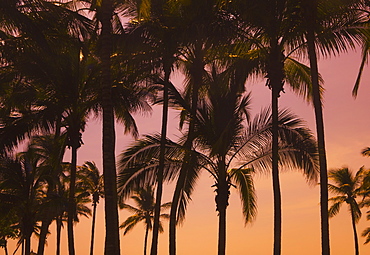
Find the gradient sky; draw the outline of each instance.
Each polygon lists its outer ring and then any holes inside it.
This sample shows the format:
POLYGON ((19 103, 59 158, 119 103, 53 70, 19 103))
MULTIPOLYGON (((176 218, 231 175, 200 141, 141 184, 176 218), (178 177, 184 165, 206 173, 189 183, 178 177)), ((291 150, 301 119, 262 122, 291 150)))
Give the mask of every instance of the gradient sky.
MULTIPOLYGON (((353 99, 351 92, 360 62, 360 53, 351 53, 327 60, 321 60, 319 68, 325 81, 324 112, 328 165, 329 169, 347 166, 356 172, 363 165, 370 168, 370 158, 361 157, 360 151, 370 145, 370 66, 366 67, 357 99, 353 99)), ((281 173, 283 212, 282 255, 320 255, 320 231, 319 186, 308 186, 301 174, 296 172, 281 173)), ((265 255, 272 254, 273 244, 273 221, 272 184, 270 176, 256 176, 255 183, 258 199, 258 212, 257 219, 253 224, 244 226, 238 194, 232 189, 227 215, 227 255, 249 254, 254 255, 265 255)), ((192 201, 189 205, 185 222, 178 230, 178 255, 200 255, 217 254, 217 214, 215 210, 213 183, 207 174, 203 174, 196 188, 192 201)), ((345 255, 354 254, 353 236, 348 208, 344 204, 340 214, 330 220, 331 250, 333 255, 345 255)), ((101 170, 101 121, 91 120, 83 137, 85 143, 79 151, 79 165, 87 160, 95 161, 101 170)), ((315 132, 314 115, 312 107, 286 89, 286 93, 280 97, 280 106, 289 108, 299 116, 307 121, 307 125, 315 132)), ((143 254, 144 225, 140 224, 126 236, 121 235, 121 254, 126 255, 143 254)), ((252 109, 256 112, 270 103, 270 92, 261 79, 247 85, 252 92, 252 109)), ((82 219, 76 228, 76 254, 81 255, 88 254, 90 238, 91 219, 82 219)), ((138 116, 137 120, 141 135, 159 131, 161 118, 160 108, 156 108, 151 117, 138 116)), ((95 255, 102 255, 104 247, 104 201, 98 205, 98 221, 96 230, 95 255)), ((134 141, 131 137, 123 135, 123 128, 117 126, 117 155, 129 144, 134 141)), ((177 112, 170 112, 169 138, 177 139, 177 112)), ((168 254, 168 232, 166 227, 164 234, 160 235, 159 255, 168 254)), ((49 235, 46 255, 55 254, 55 235, 49 235)), ((370 221, 366 221, 365 209, 358 227, 359 234, 370 225, 370 221)), ((370 254, 370 244, 363 246, 364 238, 360 236, 360 254, 370 254)), ((163 202, 169 202, 172 196, 171 184, 165 190, 163 202)), ((64 228, 62 254, 67 254, 66 228, 64 228)), ((120 223, 128 217, 129 213, 120 211, 120 223)), ((181 85, 180 77, 174 77, 174 82, 181 85)), ((37 239, 33 237, 34 249, 36 250, 37 239)), ((13 252, 14 242, 9 247, 9 251, 13 252)), ((55 233, 53 224, 50 232, 55 233)), ((0 254, 4 254, 1 248, 0 254)))

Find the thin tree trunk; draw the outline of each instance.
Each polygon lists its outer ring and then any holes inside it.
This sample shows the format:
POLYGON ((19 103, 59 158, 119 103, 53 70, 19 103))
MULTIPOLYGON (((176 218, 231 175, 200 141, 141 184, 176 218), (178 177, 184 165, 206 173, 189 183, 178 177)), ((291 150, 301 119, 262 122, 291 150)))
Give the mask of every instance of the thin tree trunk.
POLYGON ((317 0, 308 1, 309 4, 307 12, 309 16, 307 20, 310 22, 307 33, 308 52, 310 65, 312 84, 312 92, 315 115, 319 157, 320 177, 320 197, 321 219, 321 235, 322 255, 330 255, 329 223, 328 208, 328 183, 327 164, 325 143, 323 114, 320 94, 319 79, 319 75, 317 57, 315 46, 315 36, 314 31, 316 16, 317 4, 317 0))
POLYGON ((218 168, 219 171, 218 182, 216 186, 217 187, 216 194, 216 204, 217 208, 216 208, 219 213, 219 223, 218 244, 218 255, 225 255, 226 251, 226 210, 228 205, 229 191, 229 185, 227 181, 226 174, 227 169, 226 169, 224 161, 224 157, 219 163, 218 168))
POLYGON ((271 101, 272 117, 272 181, 273 187, 274 209, 274 242, 273 255, 281 255, 281 245, 282 223, 281 194, 279 174, 279 170, 278 139, 278 119, 279 111, 278 100, 281 92, 283 88, 284 72, 284 57, 279 47, 277 36, 275 39, 271 39, 270 46, 271 44, 271 49, 268 66, 268 70, 269 86, 272 91, 271 101))
POLYGON ((161 206, 161 201, 163 189, 163 176, 165 164, 165 159, 166 139, 167 133, 168 111, 168 85, 170 77, 171 69, 170 64, 165 61, 164 66, 165 80, 164 78, 163 107, 162 116, 161 139, 160 152, 159 165, 157 175, 157 182, 156 201, 154 213, 154 219, 152 237, 151 251, 150 255, 157 255, 158 251, 158 242, 159 226, 159 222, 161 206))
POLYGON ((27 235, 25 239, 24 254, 26 255, 30 255, 31 249, 31 236, 29 235, 27 235))
POLYGON ((61 245, 61 237, 62 221, 62 216, 58 216, 56 220, 56 232, 57 236, 56 239, 57 237, 56 244, 56 255, 60 255, 61 245))
MULTIPOLYGON (((67 226, 68 236, 68 247, 69 255, 75 255, 74 236, 74 229, 73 223, 76 210, 75 207, 76 207, 75 196, 76 170, 77 172, 77 150, 78 146, 74 143, 79 143, 74 140, 76 138, 74 134, 73 136, 71 136, 72 141, 71 162, 70 182, 69 189, 68 210, 67 226)), ((77 137, 79 138, 79 134, 77 137)))
POLYGON ((274 208, 274 255, 281 255, 281 242, 282 224, 281 201, 281 195, 279 174, 279 170, 278 163, 279 159, 278 154, 278 99, 280 91, 278 87, 273 84, 272 87, 272 180, 273 186, 274 208))
POLYGON ((359 255, 359 249, 358 236, 356 226, 356 221, 353 213, 351 211, 351 216, 353 231, 354 237, 355 251, 355 255, 359 255))
POLYGON ((95 228, 96 214, 97 204, 94 200, 93 207, 92 223, 91 236, 90 251, 90 255, 93 255, 94 251, 94 240, 95 228))
POLYGON ((189 166, 189 162, 191 162, 191 151, 194 138, 195 121, 197 109, 199 89, 202 83, 202 74, 204 66, 203 60, 202 49, 202 43, 198 43, 197 47, 195 51, 195 61, 193 69, 194 82, 192 90, 192 99, 190 113, 190 120, 187 139, 184 145, 185 152, 184 159, 176 185, 172 201, 170 214, 169 231, 169 255, 176 255, 176 228, 178 211, 178 207, 181 193, 184 187, 189 166))
MULTIPOLYGON (((38 249, 37 255, 43 255, 44 253, 45 248, 45 244, 47 237, 49 227, 51 223, 51 220, 49 219, 42 221, 41 229, 40 234, 39 240, 38 249)), ((48 215, 47 217, 49 217, 48 215)))
POLYGON ((223 207, 219 209, 219 228, 218 245, 218 255, 225 255, 226 251, 226 207, 223 207))
POLYGON ((7 240, 4 241, 6 242, 4 247, 5 253, 5 255, 8 255, 7 242, 7 240))
POLYGON ((147 253, 147 246, 148 238, 149 230, 148 225, 146 228, 144 242, 144 255, 148 254, 147 253))
POLYGON ((120 255, 119 224, 117 202, 116 174, 115 155, 115 135, 114 116, 112 100, 111 62, 110 57, 112 50, 112 24, 111 22, 113 10, 113 4, 112 0, 103 0, 101 8, 101 22, 102 26, 101 39, 102 48, 101 50, 102 72, 102 81, 103 99, 102 103, 103 113, 103 167, 105 194, 105 218, 106 226, 105 249, 105 255, 120 255))

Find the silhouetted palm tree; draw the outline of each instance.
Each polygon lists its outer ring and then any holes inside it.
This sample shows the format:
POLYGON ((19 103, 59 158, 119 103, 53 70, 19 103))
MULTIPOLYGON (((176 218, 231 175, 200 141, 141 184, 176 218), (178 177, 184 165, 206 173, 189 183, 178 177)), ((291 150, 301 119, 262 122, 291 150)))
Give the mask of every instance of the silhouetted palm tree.
POLYGON ((6 211, 14 216, 16 221, 15 228, 19 230, 19 235, 18 248, 22 243, 22 254, 29 255, 31 250, 31 237, 33 233, 37 232, 38 225, 37 223, 40 219, 39 214, 43 196, 42 191, 42 183, 40 174, 37 169, 38 165, 38 161, 37 157, 32 157, 32 152, 25 152, 16 159, 2 158, 1 163, 1 180, 0 184, 1 198, 1 204, 6 211))
POLYGON ((350 212, 354 237, 355 250, 355 254, 359 255, 359 250, 358 237, 356 227, 357 223, 361 217, 362 214, 360 210, 359 204, 356 200, 356 197, 361 194, 362 183, 364 176, 365 169, 361 168, 354 174, 347 168, 342 168, 338 169, 330 170, 328 174, 329 179, 332 183, 328 184, 329 191, 339 196, 332 197, 328 199, 332 204, 329 210, 329 216, 332 217, 338 214, 340 208, 343 203, 347 203, 349 207, 350 212))
MULTIPOLYGON (((121 209, 126 209, 135 214, 128 217, 119 227, 124 229, 124 235, 131 231, 135 227, 137 223, 143 221, 145 225, 144 250, 144 255, 148 254, 147 253, 147 249, 148 235, 150 230, 152 230, 154 217, 155 205, 154 191, 151 186, 147 186, 147 187, 136 190, 134 194, 131 198, 134 202, 136 206, 132 206, 121 201, 119 205, 121 209)), ((161 209, 167 209, 171 206, 171 202, 169 202, 161 205, 161 209)), ((169 219, 169 214, 161 213, 159 218, 165 219, 169 219)), ((159 225, 159 231, 163 233, 163 228, 161 222, 159 225)))
MULTIPOLYGON (((210 172, 215 181, 217 210, 219 211, 219 254, 225 254, 226 236, 226 209, 228 204, 229 190, 232 185, 236 184, 241 197, 245 219, 248 223, 255 215, 255 208, 251 175, 253 169, 263 171, 269 169, 271 157, 271 117, 268 110, 256 117, 255 121, 249 122, 249 97, 237 93, 239 87, 244 85, 242 80, 238 80, 235 76, 231 76, 227 71, 218 73, 220 70, 213 70, 209 75, 207 82, 208 86, 207 95, 198 105, 195 128, 195 147, 192 152, 192 160, 186 179, 183 199, 189 198, 201 169, 203 168, 210 172), (236 85, 236 80, 242 83, 236 85)), ((280 149, 279 154, 281 158, 280 164, 303 169, 308 179, 314 180, 316 175, 316 150, 312 137, 307 130, 301 127, 301 122, 287 112, 281 112, 279 119, 280 149)), ((148 137, 139 141, 132 147, 122 154, 120 159, 119 188, 120 195, 125 196, 135 187, 139 187, 145 183, 155 184, 154 176, 158 166, 159 149, 158 136, 148 137)), ((182 144, 178 144, 168 141, 166 147, 166 163, 165 180, 173 180, 181 169, 182 163, 179 159, 183 159, 186 151, 182 144)), ((180 201, 182 208, 185 202, 180 201)))
POLYGON ((94 162, 86 161, 83 166, 79 167, 80 178, 82 183, 82 187, 92 196, 92 204, 93 208, 92 219, 91 240, 90 249, 90 255, 93 255, 94 251, 94 240, 95 232, 96 212, 97 204, 99 203, 99 199, 104 197, 103 175, 101 175, 97 167, 94 162))

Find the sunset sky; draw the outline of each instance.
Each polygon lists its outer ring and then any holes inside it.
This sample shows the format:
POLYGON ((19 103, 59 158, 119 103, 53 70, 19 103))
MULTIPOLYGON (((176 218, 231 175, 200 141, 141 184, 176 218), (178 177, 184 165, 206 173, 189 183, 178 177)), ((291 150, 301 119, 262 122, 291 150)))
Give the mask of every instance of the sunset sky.
MULTIPOLYGON (((350 53, 337 58, 320 61, 320 71, 325 81, 324 112, 328 165, 329 169, 347 166, 356 171, 362 166, 370 168, 370 158, 361 157, 360 151, 370 145, 370 66, 366 67, 357 99, 350 96, 360 62, 360 53, 350 53)), ((281 176, 283 211, 282 255, 321 255, 320 249, 319 186, 308 186, 300 172, 285 172, 281 176)), ((232 189, 227 215, 227 255, 265 255, 272 254, 273 244, 273 221, 272 184, 270 176, 257 175, 255 181, 258 198, 258 211, 257 220, 252 224, 244 227, 238 194, 232 189)), ((178 255, 200 255, 217 254, 217 214, 215 210, 214 194, 212 186, 214 184, 207 174, 203 174, 196 188, 192 201, 189 205, 185 222, 178 230, 178 255)), ((344 204, 339 215, 330 220, 331 251, 333 255, 345 255, 354 254, 353 236, 348 208, 344 204)), ((101 170, 101 121, 91 120, 83 136, 84 144, 79 151, 79 165, 87 160, 95 161, 101 170)), ((288 107, 299 116, 307 121, 308 126, 315 132, 313 108, 286 89, 286 93, 280 96, 280 106, 288 107)), ((132 232, 125 236, 121 235, 121 255, 143 254, 144 225, 140 224, 132 232)), ((252 90, 252 108, 255 113, 270 103, 270 92, 262 79, 248 83, 248 90, 252 90)), ((82 219, 76 228, 76 254, 81 255, 89 254, 91 219, 82 219)), ((150 117, 138 116, 137 121, 141 135, 160 131, 161 111, 157 106, 150 117)), ((98 205, 98 222, 96 231, 95 254, 102 255, 104 247, 104 201, 98 205)), ((123 128, 117 125, 117 155, 133 141, 131 137, 123 135, 123 128)), ((178 129, 177 112, 170 112, 169 138, 175 139, 179 133, 178 129)), ((46 252, 47 255, 55 254, 55 226, 52 224, 46 252)), ((166 227, 164 234, 160 235, 160 255, 168 254, 168 232, 166 227)), ((370 223, 366 221, 366 213, 363 209, 363 216, 358 226, 359 235, 370 223)), ((370 244, 363 246, 364 238, 360 237, 360 254, 370 254, 370 244)), ((169 185, 165 190, 163 202, 169 202, 172 196, 172 189, 169 185)), ((66 228, 64 228, 62 254, 67 254, 66 228)), ((120 211, 120 223, 130 214, 120 211)), ((181 77, 173 77, 176 85, 181 86, 181 77)), ((13 252, 14 242, 9 247, 9 252, 13 252)), ((35 251, 38 239, 33 238, 35 251)), ((0 255, 5 253, 0 248, 0 255)))

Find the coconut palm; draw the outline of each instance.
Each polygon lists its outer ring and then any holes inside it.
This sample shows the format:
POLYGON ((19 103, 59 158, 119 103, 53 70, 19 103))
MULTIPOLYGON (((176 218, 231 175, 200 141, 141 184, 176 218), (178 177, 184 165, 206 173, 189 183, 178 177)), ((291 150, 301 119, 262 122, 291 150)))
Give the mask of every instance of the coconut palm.
MULTIPOLYGON (((136 190, 134 194, 131 198, 134 202, 136 206, 132 206, 121 201, 119 205, 121 209, 126 209, 135 214, 128 217, 120 226, 120 228, 124 229, 124 235, 131 231, 139 222, 144 222, 145 226, 144 249, 144 255, 148 254, 147 253, 147 248, 148 236, 149 232, 153 227, 155 205, 154 190, 149 186, 136 190)), ((169 202, 161 205, 161 209, 166 209, 170 207, 171 203, 169 202)), ((165 219, 169 219, 169 214, 161 213, 159 218, 165 219)), ((158 231, 163 232, 163 228, 161 223, 158 231)))
MULTIPOLYGON (((352 48, 361 37, 362 32, 357 30, 356 25, 360 23, 362 18, 358 8, 359 1, 346 2, 316 1, 304 1, 301 8, 302 20, 306 20, 302 23, 305 34, 305 38, 307 42, 307 51, 310 63, 311 71, 313 104, 315 109, 316 125, 320 166, 320 202, 321 210, 322 254, 330 254, 329 236, 328 207, 328 181, 326 154, 322 105, 320 98, 321 91, 318 79, 317 48, 324 55, 342 51, 346 51, 348 47, 352 48)), ((359 78, 355 86, 354 91, 357 91, 359 78)))
POLYGON ((64 203, 63 199, 60 199, 57 188, 59 184, 59 180, 62 173, 62 169, 61 164, 65 149, 65 135, 58 136, 57 134, 53 136, 49 135, 32 137, 29 148, 36 155, 41 159, 38 168, 43 177, 43 181, 45 185, 44 190, 45 195, 44 200, 41 206, 40 214, 42 221, 40 232, 37 255, 44 255, 44 249, 51 222, 58 216, 64 212, 64 203))
MULTIPOLYGON (((255 208, 251 177, 252 169, 266 171, 269 167, 268 161, 271 160, 271 117, 268 111, 264 112, 252 122, 246 121, 248 115, 249 96, 244 96, 237 92, 244 84, 243 80, 230 75, 228 71, 222 72, 215 69, 208 76, 207 85, 208 83, 207 97, 198 104, 197 116, 195 128, 195 137, 196 151, 192 152, 193 156, 186 180, 184 191, 186 195, 180 200, 180 205, 184 206, 185 201, 191 194, 200 169, 204 168, 209 171, 215 179, 217 209, 219 213, 219 254, 225 254, 226 234, 226 209, 228 205, 229 190, 232 185, 236 184, 241 196, 245 218, 247 222, 254 218, 255 208)), ((299 128, 301 122, 293 117, 289 113, 285 112, 280 115, 279 123, 280 140, 279 144, 281 161, 279 164, 298 167, 304 170, 308 179, 314 180, 316 175, 316 150, 311 136, 305 129, 299 128)), ((121 155, 119 179, 119 193, 126 197, 130 190, 145 183, 155 183, 153 176, 158 164, 158 137, 147 137, 121 155)), ((167 146, 167 152, 166 179, 171 180, 177 177, 183 163, 178 159, 183 159, 186 149, 181 145, 168 141, 167 146)))
POLYGON ((93 209, 92 218, 91 243, 90 246, 90 255, 93 255, 94 247, 94 237, 95 231, 96 211, 97 205, 99 202, 100 198, 104 197, 103 178, 94 162, 86 161, 79 169, 80 177, 82 186, 92 197, 92 205, 93 209))
POLYGON ((31 238, 32 234, 37 232, 40 208, 42 201, 42 182, 37 168, 38 160, 37 158, 32 158, 31 154, 23 153, 18 159, 2 158, 1 167, 1 203, 6 212, 10 213, 15 217, 16 223, 14 227, 19 230, 19 238, 18 247, 22 244, 23 252, 25 255, 29 255, 31 250, 31 238))
POLYGON ((329 200, 332 204, 328 211, 330 218, 338 214, 343 203, 348 204, 350 213, 354 237, 355 250, 355 254, 358 255, 359 253, 358 237, 356 227, 356 225, 361 217, 362 214, 360 210, 359 204, 356 200, 356 197, 361 194, 362 190, 362 183, 364 176, 365 169, 362 166, 354 175, 347 167, 343 168, 330 170, 328 176, 331 183, 328 184, 329 191, 336 195, 335 197, 331 197, 329 200))
MULTIPOLYGON (((367 40, 364 41, 362 45, 362 57, 360 66, 359 70, 352 93, 352 94, 355 98, 357 95, 361 80, 363 71, 368 61, 368 59, 370 52, 370 39, 368 36, 367 40)), ((364 1, 362 6, 361 7, 358 11, 362 12, 366 15, 365 16, 370 14, 370 5, 369 1, 364 1)), ((365 19, 363 25, 368 28, 369 24, 368 20, 365 19)))

